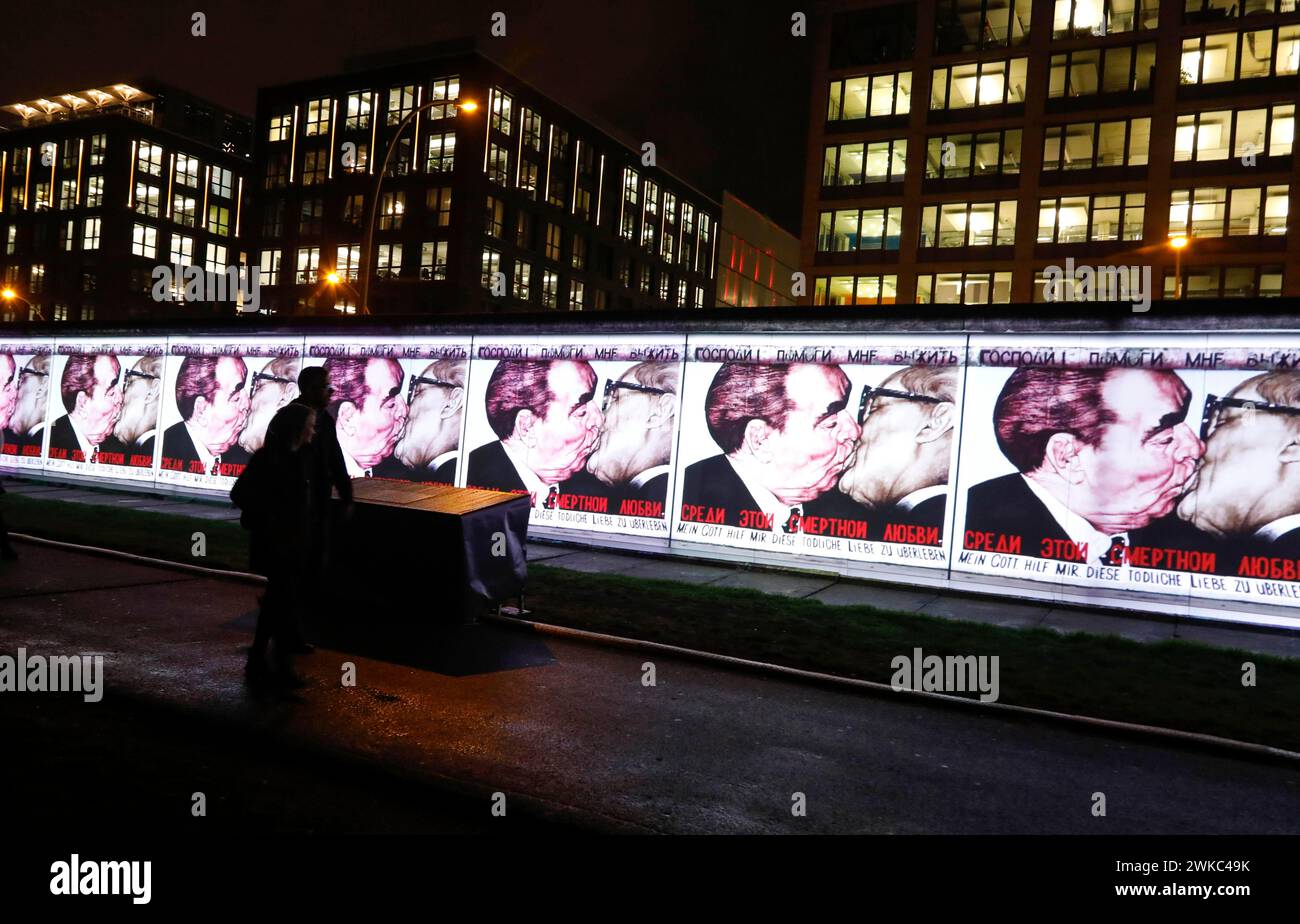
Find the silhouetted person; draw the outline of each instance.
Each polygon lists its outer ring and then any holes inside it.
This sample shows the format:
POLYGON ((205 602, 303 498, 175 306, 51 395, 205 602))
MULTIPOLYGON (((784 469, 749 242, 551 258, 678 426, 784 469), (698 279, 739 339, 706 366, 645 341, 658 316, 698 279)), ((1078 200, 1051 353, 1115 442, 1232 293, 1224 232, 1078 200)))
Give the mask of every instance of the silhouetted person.
MULTIPOLYGON (((332 527, 331 495, 336 489, 343 507, 339 516, 345 521, 350 515, 353 496, 351 480, 337 434, 335 417, 326 409, 333 399, 334 387, 330 384, 329 371, 323 366, 310 366, 302 369, 297 378, 299 395, 277 415, 296 405, 315 410, 315 425, 309 448, 312 464, 312 500, 310 514, 310 545, 308 553, 309 581, 307 592, 313 599, 312 612, 323 612, 328 608, 330 583, 327 579, 332 527)), ((313 647, 303 639, 298 646, 299 653, 309 653, 313 647)))
POLYGON ((256 632, 245 670, 250 681, 274 680, 293 688, 304 683, 292 669, 291 655, 301 643, 299 622, 308 575, 313 458, 307 447, 315 424, 315 411, 305 405, 291 404, 277 413, 268 427, 264 446, 254 454, 231 490, 231 500, 242 512, 241 523, 251 531, 250 560, 253 570, 267 577, 267 589, 261 599, 256 632))
MULTIPOLYGON (((18 556, 10 541, 7 526, 3 514, 3 510, 0 508, 0 559, 5 560, 16 560, 18 556)), ((0 482, 0 496, 6 493, 2 482, 0 482)))

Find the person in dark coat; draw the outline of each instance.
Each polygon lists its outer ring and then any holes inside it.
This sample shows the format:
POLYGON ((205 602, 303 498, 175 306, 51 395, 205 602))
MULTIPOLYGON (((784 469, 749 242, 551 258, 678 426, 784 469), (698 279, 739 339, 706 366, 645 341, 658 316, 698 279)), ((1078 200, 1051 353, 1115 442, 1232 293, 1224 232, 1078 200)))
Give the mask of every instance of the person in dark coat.
POLYGON ((280 411, 268 426, 265 445, 255 453, 231 490, 231 500, 242 512, 241 523, 251 531, 250 560, 254 571, 267 577, 268 585, 261 602, 256 631, 246 667, 247 676, 254 682, 273 679, 293 688, 303 684, 292 668, 291 655, 300 643, 299 620, 308 573, 310 548, 310 516, 312 501, 312 455, 307 448, 315 425, 315 411, 305 405, 291 404, 280 411))
MULTIPOLYGON (((345 522, 350 518, 353 501, 352 483, 338 438, 335 419, 327 409, 334 391, 324 366, 307 366, 300 371, 297 380, 299 394, 291 403, 277 412, 277 416, 292 407, 307 407, 315 412, 314 431, 307 449, 311 459, 312 473, 312 493, 310 514, 309 585, 306 592, 312 599, 311 613, 324 612, 330 603, 331 585, 329 578, 329 564, 335 520, 345 522), (331 502, 333 493, 338 493, 340 507, 337 511, 332 509, 331 502)), ((303 638, 297 646, 298 653, 310 653, 314 647, 303 638)))

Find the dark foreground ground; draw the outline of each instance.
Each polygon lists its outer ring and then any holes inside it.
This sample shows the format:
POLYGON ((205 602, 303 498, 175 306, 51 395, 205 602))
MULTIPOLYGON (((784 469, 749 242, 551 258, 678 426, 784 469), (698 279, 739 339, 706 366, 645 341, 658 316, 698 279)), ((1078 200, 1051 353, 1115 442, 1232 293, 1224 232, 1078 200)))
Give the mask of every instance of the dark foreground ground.
POLYGON ((386 631, 377 609, 357 617, 364 631, 336 639, 300 664, 311 683, 295 701, 250 696, 240 672, 259 590, 252 585, 25 544, 21 563, 0 568, 0 653, 102 653, 108 690, 99 704, 62 694, 18 693, 0 696, 6 739, 7 822, 98 825, 108 816, 137 832, 204 825, 248 832, 475 831, 532 833, 571 830, 746 833, 860 833, 1261 834, 1300 833, 1300 776, 1290 764, 1263 762, 1141 739, 797 683, 664 656, 545 637, 490 624, 415 635, 386 631), (194 791, 208 795, 207 819, 188 816, 194 791), (490 813, 497 791, 508 799, 505 819, 490 813), (356 687, 339 683, 348 663, 357 669, 356 687), (1091 812, 1098 791, 1107 797, 1104 818, 1091 812), (655 686, 643 683, 649 663, 655 667, 655 686))

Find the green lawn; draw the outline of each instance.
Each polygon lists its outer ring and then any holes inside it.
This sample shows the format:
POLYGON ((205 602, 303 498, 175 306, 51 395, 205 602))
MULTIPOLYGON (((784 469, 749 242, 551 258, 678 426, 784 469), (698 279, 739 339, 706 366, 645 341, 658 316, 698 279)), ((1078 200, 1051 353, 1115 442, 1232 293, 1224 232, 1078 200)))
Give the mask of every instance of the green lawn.
MULTIPOLYGON (((997 655, 1000 660, 1000 702, 1218 735, 1300 751, 1300 661, 1221 650, 1177 640, 1147 645, 1118 638, 990 627, 867 607, 837 607, 751 591, 692 586, 663 581, 572 572, 539 564, 530 568, 528 603, 539 621, 706 650, 733 656, 888 683, 892 675, 891 658, 920 646, 926 655, 997 655), (1247 659, 1257 664, 1257 687, 1241 686, 1241 665, 1247 659)), ((1 499, 12 530, 218 568, 247 568, 247 535, 237 524, 10 495, 1 499), (194 531, 206 534, 207 558, 191 556, 194 531)))

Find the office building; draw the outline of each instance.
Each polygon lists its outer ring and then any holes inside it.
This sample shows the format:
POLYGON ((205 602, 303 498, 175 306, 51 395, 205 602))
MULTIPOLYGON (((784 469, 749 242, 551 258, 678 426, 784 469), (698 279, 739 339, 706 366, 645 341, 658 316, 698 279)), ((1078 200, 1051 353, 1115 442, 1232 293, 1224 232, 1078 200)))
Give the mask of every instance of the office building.
POLYGON ((0 106, 0 280, 7 296, 0 304, 0 319, 78 321, 155 317, 198 318, 235 312, 235 301, 182 301, 180 288, 168 288, 163 302, 153 298, 154 270, 159 264, 197 266, 216 272, 245 261, 239 242, 251 152, 251 121, 177 89, 149 80, 136 80, 0 106))
POLYGON ((379 187, 370 259, 369 308, 372 314, 421 315, 493 311, 689 309, 713 307, 720 212, 718 204, 660 167, 646 165, 642 147, 580 117, 477 52, 469 41, 351 61, 341 74, 264 89, 259 93, 256 127, 257 213, 253 228, 266 310, 286 314, 358 313, 361 303, 363 249, 376 178, 391 145, 390 165, 379 187))
POLYGON ((1294 143, 1296 101, 1300 96, 1300 11, 1295 0, 947 0, 908 2, 830 2, 819 20, 800 262, 812 280, 809 302, 822 305, 1019 303, 1049 300, 1048 266, 1151 266, 1156 297, 1219 298, 1300 294, 1300 152, 1294 143), (1169 243, 1178 236, 1189 241, 1179 252, 1169 243))

